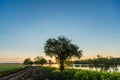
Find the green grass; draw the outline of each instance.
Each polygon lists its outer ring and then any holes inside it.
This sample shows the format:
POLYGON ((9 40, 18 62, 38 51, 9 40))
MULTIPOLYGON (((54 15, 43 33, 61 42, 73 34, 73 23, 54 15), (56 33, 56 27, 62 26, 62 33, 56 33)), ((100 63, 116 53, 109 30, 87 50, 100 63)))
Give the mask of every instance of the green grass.
POLYGON ((0 76, 6 75, 20 70, 25 68, 26 67, 22 64, 0 64, 0 76))

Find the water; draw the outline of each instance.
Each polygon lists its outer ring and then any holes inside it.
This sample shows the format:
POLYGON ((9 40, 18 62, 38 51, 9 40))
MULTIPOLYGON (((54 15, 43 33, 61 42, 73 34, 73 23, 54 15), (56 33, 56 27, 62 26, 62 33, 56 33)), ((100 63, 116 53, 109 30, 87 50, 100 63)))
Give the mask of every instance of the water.
MULTIPOLYGON (((90 68, 92 67, 84 67, 78 66, 81 64, 73 64, 73 68, 76 69, 80 69, 87 70, 91 70, 95 71, 93 70, 100 71, 102 70, 99 68, 96 69, 95 67, 90 68), (77 65, 77 66, 76 67, 76 65, 77 65)), ((109 70, 108 68, 108 72, 114 72, 115 70, 112 69, 114 68, 110 68, 109 70)), ((120 66, 118 66, 116 71, 118 72, 120 72, 120 66)))
MULTIPOLYGON (((77 69, 90 70, 95 71, 96 69, 95 67, 89 68, 91 67, 81 67, 80 64, 74 64, 73 63, 73 67, 68 67, 70 68, 77 69), (77 67, 75 66, 77 65, 77 67)), ((54 67, 58 67, 58 64, 53 64, 50 66, 54 67)), ((111 68, 107 71, 109 72, 113 72, 113 69, 111 68)), ((118 66, 117 69, 118 69, 117 72, 120 72, 120 66, 118 66)), ((98 68, 97 69, 97 71, 100 71, 102 69, 98 68)), ((49 66, 49 64, 45 64, 47 65, 43 65, 45 66, 49 66)))

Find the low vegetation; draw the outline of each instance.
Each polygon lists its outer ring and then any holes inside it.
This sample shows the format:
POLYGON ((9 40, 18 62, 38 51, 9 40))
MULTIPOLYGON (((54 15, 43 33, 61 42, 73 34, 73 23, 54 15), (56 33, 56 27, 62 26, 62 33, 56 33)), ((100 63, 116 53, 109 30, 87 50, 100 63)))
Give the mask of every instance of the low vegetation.
POLYGON ((16 72, 25 68, 26 67, 22 64, 0 64, 0 76, 2 76, 12 73, 16 72))
POLYGON ((37 69, 34 74, 33 78, 30 80, 120 80, 120 73, 116 72, 111 73, 109 72, 99 72, 95 71, 83 70, 69 69, 63 70, 62 72, 58 70, 57 70, 54 68, 47 67, 44 67, 37 69))

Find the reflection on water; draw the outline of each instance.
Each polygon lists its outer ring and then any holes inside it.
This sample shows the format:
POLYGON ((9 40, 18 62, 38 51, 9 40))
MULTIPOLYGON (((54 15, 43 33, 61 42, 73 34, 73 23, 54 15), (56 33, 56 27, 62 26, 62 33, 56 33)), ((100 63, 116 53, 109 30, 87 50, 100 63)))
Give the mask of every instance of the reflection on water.
MULTIPOLYGON (((52 67, 57 67, 58 69, 58 64, 51 64, 51 68, 52 67)), ((50 66, 49 64, 45 64, 44 66, 50 66)))
MULTIPOLYGON (((86 66, 82 67, 81 68, 80 64, 73 64, 73 68, 76 69, 77 69, 90 70, 94 70, 101 71, 101 68, 97 68, 97 69, 94 67, 87 67, 88 65, 85 67, 86 66)), ((113 68, 111 68, 107 71, 109 72, 111 72, 115 71, 120 72, 120 66, 116 67, 117 70, 113 70, 113 68)))
MULTIPOLYGON (((95 67, 89 68, 91 67, 77 67, 73 66, 74 69, 78 69, 89 70, 95 70, 100 71, 102 69, 98 68, 96 69, 95 67)), ((111 68, 107 71, 109 72, 113 72, 113 69, 111 68)), ((117 67, 118 70, 115 71, 120 72, 120 67, 117 67)))
MULTIPOLYGON (((73 66, 68 68, 78 69, 89 70, 95 70, 100 71, 102 69, 98 68, 97 69, 94 67, 90 68, 92 67, 83 67, 79 66, 79 63, 76 67, 76 64, 73 64, 73 66)), ((58 64, 53 64, 50 66, 55 67, 59 68, 58 67, 58 64)), ((107 71, 109 72, 113 72, 113 69, 111 68, 107 71)), ((120 72, 120 66, 116 68, 118 69, 117 72, 120 72)), ((47 65, 43 65, 45 66, 49 66, 49 64, 45 64, 47 65)))

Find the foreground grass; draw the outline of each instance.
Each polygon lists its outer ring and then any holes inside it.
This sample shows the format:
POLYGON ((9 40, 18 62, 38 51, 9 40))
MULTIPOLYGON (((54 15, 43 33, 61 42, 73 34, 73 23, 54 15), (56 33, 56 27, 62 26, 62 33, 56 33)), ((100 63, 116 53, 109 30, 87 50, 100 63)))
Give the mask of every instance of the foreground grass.
POLYGON ((25 68, 26 67, 22 64, 0 64, 0 77, 6 75, 20 70, 25 68))
POLYGON ((41 67, 43 68, 37 69, 37 71, 35 71, 34 75, 35 75, 32 80, 120 80, 120 73, 118 72, 112 72, 114 73, 106 72, 99 72, 95 71, 83 70, 69 69, 67 69, 61 72, 60 71, 55 69, 56 68, 45 67, 41 67))

